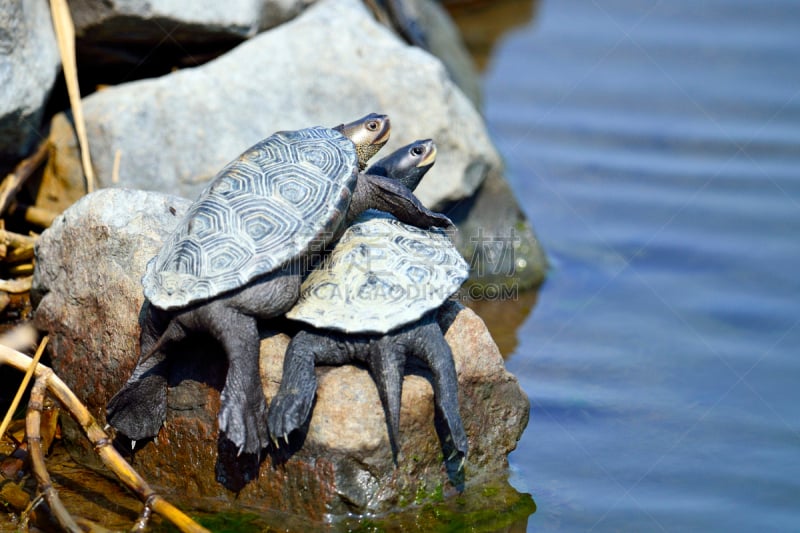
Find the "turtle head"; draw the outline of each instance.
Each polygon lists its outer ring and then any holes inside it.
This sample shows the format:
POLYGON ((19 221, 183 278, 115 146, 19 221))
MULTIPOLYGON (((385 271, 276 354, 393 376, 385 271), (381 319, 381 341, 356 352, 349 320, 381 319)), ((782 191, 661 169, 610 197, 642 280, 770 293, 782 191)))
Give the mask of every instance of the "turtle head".
POLYGON ((333 128, 341 133, 352 141, 356 146, 359 162, 359 169, 363 170, 366 166, 367 161, 380 150, 389 139, 391 127, 389 117, 381 114, 372 113, 350 123, 340 125, 333 128))
POLYGON ((367 173, 387 177, 398 181, 413 191, 427 172, 435 163, 437 151, 434 141, 430 139, 416 141, 401 148, 369 167, 367 173))

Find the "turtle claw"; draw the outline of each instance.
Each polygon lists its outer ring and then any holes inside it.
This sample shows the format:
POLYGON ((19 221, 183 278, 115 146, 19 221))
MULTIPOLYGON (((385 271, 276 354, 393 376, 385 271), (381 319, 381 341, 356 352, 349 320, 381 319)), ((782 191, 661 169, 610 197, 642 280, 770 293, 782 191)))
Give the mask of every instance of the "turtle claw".
POLYGON ((162 374, 154 373, 143 378, 129 382, 109 401, 106 412, 106 419, 108 424, 133 441, 156 436, 166 419, 166 397, 167 393, 166 380, 162 374))
POLYGON ((284 433, 283 438, 287 446, 289 445, 288 433, 284 433))
POLYGON ((224 397, 218 417, 220 429, 235 446, 238 451, 237 456, 243 453, 257 453, 268 444, 269 440, 263 420, 265 418, 266 406, 265 402, 256 400, 256 406, 249 405, 253 402, 246 402, 242 400, 224 397))

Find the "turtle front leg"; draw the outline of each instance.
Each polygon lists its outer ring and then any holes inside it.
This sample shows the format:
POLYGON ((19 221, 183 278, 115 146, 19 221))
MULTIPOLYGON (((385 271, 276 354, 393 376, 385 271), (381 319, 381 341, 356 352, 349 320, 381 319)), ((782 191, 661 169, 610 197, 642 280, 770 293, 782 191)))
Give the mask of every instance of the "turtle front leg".
POLYGON ((259 335, 255 318, 241 313, 232 308, 212 302, 205 321, 212 335, 220 341, 226 353, 229 365, 225 383, 220 396, 221 406, 218 417, 220 431, 237 447, 239 453, 257 453, 268 444, 268 432, 266 423, 267 407, 259 374, 259 335))
POLYGON ((450 347, 445 340, 441 330, 433 318, 429 314, 409 334, 412 340, 411 347, 413 355, 426 363, 432 373, 435 402, 444 418, 452 445, 462 458, 466 456, 468 449, 468 440, 465 432, 460 414, 458 398, 458 380, 452 353, 450 347))
POLYGON ((421 228, 428 228, 433 226, 447 228, 453 226, 452 222, 447 216, 432 211, 425 207, 407 187, 398 181, 385 177, 367 174, 360 174, 348 213, 348 223, 352 222, 358 215, 366 209, 372 208, 390 213, 402 222, 421 228))

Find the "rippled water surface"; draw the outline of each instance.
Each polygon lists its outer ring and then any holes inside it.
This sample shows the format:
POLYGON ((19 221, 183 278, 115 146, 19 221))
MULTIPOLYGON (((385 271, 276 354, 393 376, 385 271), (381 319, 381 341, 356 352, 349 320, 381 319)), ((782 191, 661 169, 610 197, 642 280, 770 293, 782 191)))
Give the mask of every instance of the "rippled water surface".
POLYGON ((528 520, 528 530, 719 531, 787 531, 800 529, 800 217, 800 5, 796 1, 688 0, 547 0, 539 3, 532 20, 504 35, 489 57, 484 79, 488 126, 507 162, 509 180, 545 246, 553 268, 533 310, 517 331, 508 366, 519 378, 533 405, 530 424, 511 459, 513 486, 533 495, 539 509, 528 520))

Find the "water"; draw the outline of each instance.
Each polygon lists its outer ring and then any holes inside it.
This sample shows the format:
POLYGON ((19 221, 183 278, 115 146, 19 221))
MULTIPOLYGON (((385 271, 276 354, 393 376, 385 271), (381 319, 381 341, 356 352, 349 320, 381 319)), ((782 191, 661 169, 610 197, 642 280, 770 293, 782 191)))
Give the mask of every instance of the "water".
POLYGON ((538 509, 528 520, 528 530, 659 531, 800 531, 800 275, 800 5, 795 1, 710 0, 706 1, 544 0, 531 22, 506 34, 491 54, 485 75, 486 123, 507 163, 509 179, 554 266, 532 312, 516 332, 516 346, 507 363, 532 399, 532 420, 511 460, 513 486, 534 496, 538 509))

